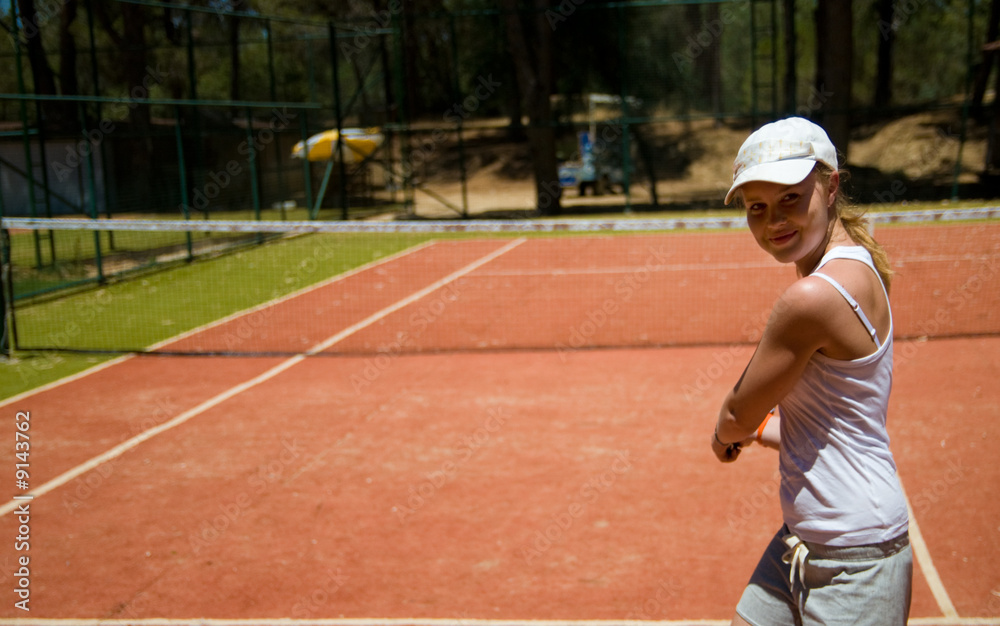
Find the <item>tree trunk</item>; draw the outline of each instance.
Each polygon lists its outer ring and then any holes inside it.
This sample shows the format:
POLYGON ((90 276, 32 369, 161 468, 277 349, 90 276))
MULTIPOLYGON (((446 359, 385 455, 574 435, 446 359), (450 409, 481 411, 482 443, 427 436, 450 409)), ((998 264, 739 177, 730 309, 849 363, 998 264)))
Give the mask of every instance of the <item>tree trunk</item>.
POLYGON ((21 42, 26 48, 34 82, 36 95, 56 95, 57 93, 54 74, 48 62, 41 37, 40 24, 43 20, 37 14, 34 0, 17 0, 22 23, 21 42))
POLYGON ((160 82, 163 78, 149 68, 147 60, 147 45, 145 41, 145 25, 147 21, 143 6, 129 3, 119 3, 122 19, 122 30, 120 34, 114 27, 114 21, 108 13, 106 3, 94 3, 95 14, 102 27, 118 50, 119 58, 118 70, 120 79, 127 85, 131 101, 129 105, 130 119, 135 126, 135 132, 145 135, 148 130, 151 118, 149 105, 143 102, 149 97, 148 89, 155 82, 160 82))
POLYGON ((876 109, 883 109, 892 102, 893 54, 895 39, 894 12, 894 0, 877 0, 879 40, 877 62, 877 71, 874 102, 876 109))
POLYGON ((825 129, 845 161, 848 155, 851 126, 850 109, 852 105, 853 19, 851 0, 818 0, 816 12, 817 50, 816 84, 808 108, 815 112, 817 120, 825 129))
MULTIPOLYGON (((993 106, 993 117, 989 132, 988 145, 985 168, 986 175, 995 181, 1000 175, 1000 97, 995 96, 993 106)), ((995 93, 1000 94, 1000 71, 996 73, 995 93)))
POLYGON ((797 69, 796 64, 798 59, 795 17, 795 0, 783 0, 783 23, 785 56, 784 95, 785 110, 789 112, 795 111, 797 107, 797 69))
POLYGON ((543 0, 534 0, 535 10, 523 17, 517 10, 517 0, 503 0, 502 6, 505 11, 506 28, 510 51, 514 62, 519 88, 525 100, 525 105, 530 121, 527 134, 533 157, 536 197, 536 209, 543 215, 558 215, 561 211, 560 199, 561 189, 559 184, 555 145, 555 129, 552 124, 551 97, 553 86, 553 48, 552 43, 553 29, 546 16, 547 1, 543 0))
MULTIPOLYGON (((48 61, 41 35, 41 28, 44 18, 38 15, 34 0, 17 0, 18 8, 21 18, 20 42, 26 49, 34 87, 34 94, 42 96, 54 96, 58 94, 55 75, 48 61)), ((66 114, 67 107, 57 101, 43 101, 38 104, 40 115, 39 125, 44 125, 47 130, 66 130, 73 126, 75 121, 74 109, 70 107, 70 114, 66 114)))
MULTIPOLYGON (((60 93, 65 96, 79 95, 79 86, 77 65, 77 52, 76 43, 72 33, 72 24, 76 20, 78 4, 76 0, 67 0, 62 7, 60 15, 59 47, 60 61, 60 93)), ((74 130, 78 128, 76 103, 66 101, 49 103, 53 109, 59 110, 54 114, 58 124, 66 130, 74 130)))
POLYGON ((415 119, 420 114, 420 104, 418 84, 419 76, 418 66, 419 58, 419 50, 416 37, 415 19, 414 15, 416 11, 411 2, 402 2, 403 16, 402 20, 403 78, 404 82, 402 98, 403 108, 407 121, 415 119))
POLYGON ((147 52, 148 48, 145 39, 145 24, 147 20, 142 6, 122 2, 121 7, 123 19, 123 34, 120 51, 124 75, 131 92, 138 95, 131 110, 131 118, 137 132, 147 137, 151 118, 150 106, 143 101, 149 98, 148 88, 151 84, 148 74, 147 52))
POLYGON ((67 0, 62 7, 60 17, 60 61, 61 91, 63 95, 79 95, 76 63, 77 57, 75 40, 72 34, 71 27, 77 16, 78 0, 67 0))
POLYGON ((632 131, 649 181, 649 188, 651 199, 651 203, 653 207, 659 207, 659 203, 657 187, 656 161, 653 150, 649 143, 645 138, 638 125, 632 131))
POLYGON ((379 36, 380 58, 381 66, 383 77, 383 87, 385 94, 385 101, 386 105, 385 118, 385 122, 399 122, 400 109, 395 92, 395 86, 393 83, 393 71, 388 38, 384 36, 379 36))
MULTIPOLYGON (((684 91, 684 105, 683 112, 688 115, 692 109, 700 109, 706 86, 706 81, 698 80, 688 83, 684 91)), ((704 26, 702 20, 700 4, 684 4, 683 9, 683 18, 686 32, 699 35, 704 26)), ((695 56, 692 70, 695 76, 701 77, 705 76, 706 62, 706 54, 705 51, 695 56)), ((704 47, 709 49, 714 47, 713 42, 704 47)))
MULTIPOLYGON (((717 123, 721 123, 723 115, 722 88, 721 40, 717 40, 705 50, 705 75, 707 79, 707 84, 709 105, 717 123)), ((711 25, 722 24, 720 4, 713 3, 706 5, 705 23, 711 25)))
MULTIPOLYGON (((230 75, 230 86, 229 95, 231 101, 240 101, 240 86, 241 66, 240 43, 240 29, 241 21, 239 16, 229 16, 229 37, 230 75)), ((238 10, 238 2, 233 2, 233 10, 238 10)))
MULTIPOLYGON (((974 82, 972 108, 977 111, 981 110, 984 97, 987 89, 988 81, 992 68, 999 52, 995 47, 984 48, 982 55, 982 59, 977 70, 974 82)), ((992 0, 986 38, 986 44, 997 42, 1000 35, 1000 0, 992 0)))
POLYGON ((508 75, 514 78, 512 82, 511 87, 507 92, 507 96, 508 108, 510 112, 507 134, 510 139, 516 141, 522 141, 526 139, 526 132, 523 121, 524 112, 523 109, 523 102, 517 76, 518 76, 516 64, 511 53, 508 57, 510 65, 510 70, 508 75))
POLYGON ((117 31, 104 3, 95 3, 95 13, 103 28, 117 48, 120 61, 120 76, 129 87, 129 118, 134 139, 129 139, 128 198, 125 203, 125 210, 148 210, 152 199, 150 193, 152 178, 151 110, 148 102, 150 86, 163 80, 156 69, 150 68, 147 59, 147 45, 145 39, 145 25, 148 20, 143 6, 129 3, 119 3, 122 19, 122 33, 117 31))

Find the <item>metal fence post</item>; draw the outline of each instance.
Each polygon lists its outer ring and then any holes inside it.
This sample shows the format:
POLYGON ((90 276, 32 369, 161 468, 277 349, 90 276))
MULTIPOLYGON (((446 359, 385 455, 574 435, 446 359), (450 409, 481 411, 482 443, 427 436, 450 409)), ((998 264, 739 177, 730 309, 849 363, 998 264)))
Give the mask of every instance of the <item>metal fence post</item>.
POLYGON ((336 46, 337 33, 335 25, 331 20, 328 24, 328 32, 332 70, 334 107, 338 137, 336 149, 337 150, 338 172, 340 179, 340 199, 342 211, 341 220, 349 220, 349 203, 347 185, 347 174, 343 151, 343 129, 344 125, 340 90, 338 56, 336 46))
MULTIPOLYGON (((93 149, 87 151, 86 160, 87 189, 89 198, 87 204, 88 216, 97 222, 99 218, 97 207, 97 194, 93 149)), ((104 273, 101 236, 100 231, 95 229, 93 234, 95 250, 95 262, 98 282, 103 283, 106 278, 104 273)), ((80 102, 77 106, 81 131, 87 137, 88 127, 86 116, 86 106, 84 102, 80 102)))
MULTIPOLYGON (((9 234, 6 229, 0 228, 0 357, 9 358, 11 354, 10 329, 12 328, 12 317, 13 297, 8 304, 8 289, 11 281, 10 272, 9 234)), ((2 217, 2 209, 0 209, 0 217, 2 217)))
MULTIPOLYGON (((185 159, 184 146, 181 124, 182 124, 181 108, 179 105, 175 107, 175 117, 174 121, 175 131, 175 139, 178 158, 178 166, 181 200, 181 206, 183 218, 185 221, 190 219, 190 201, 187 180, 187 167, 185 159)), ((192 233, 188 230, 185 234, 188 261, 194 261, 193 247, 192 233)))

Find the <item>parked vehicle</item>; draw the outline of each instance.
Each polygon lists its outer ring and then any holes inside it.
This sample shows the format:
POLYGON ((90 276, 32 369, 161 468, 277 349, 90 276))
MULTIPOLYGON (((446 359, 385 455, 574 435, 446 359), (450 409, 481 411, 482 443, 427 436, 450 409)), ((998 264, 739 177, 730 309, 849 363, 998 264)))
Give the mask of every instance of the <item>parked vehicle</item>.
POLYGON ((561 188, 577 188, 580 196, 585 196, 589 187, 593 196, 613 192, 613 187, 617 186, 624 191, 624 170, 621 163, 620 150, 613 145, 605 145, 599 150, 595 149, 591 131, 580 131, 578 135, 579 159, 562 163, 557 170, 561 188))

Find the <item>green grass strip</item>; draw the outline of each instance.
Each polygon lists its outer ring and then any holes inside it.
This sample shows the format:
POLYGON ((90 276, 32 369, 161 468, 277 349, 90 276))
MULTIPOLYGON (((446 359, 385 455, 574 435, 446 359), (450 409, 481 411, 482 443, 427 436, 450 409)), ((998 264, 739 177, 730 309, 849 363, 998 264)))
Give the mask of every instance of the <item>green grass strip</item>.
MULTIPOLYGON (((383 234, 307 235, 244 249, 235 253, 135 276, 103 286, 83 290, 75 294, 17 308, 19 343, 60 348, 83 344, 89 346, 145 347, 274 299, 413 246, 432 237, 430 233, 387 235, 383 234)), ((0 400, 76 373, 117 356, 113 354, 77 354, 59 351, 16 351, 12 359, 0 363, 0 400)))

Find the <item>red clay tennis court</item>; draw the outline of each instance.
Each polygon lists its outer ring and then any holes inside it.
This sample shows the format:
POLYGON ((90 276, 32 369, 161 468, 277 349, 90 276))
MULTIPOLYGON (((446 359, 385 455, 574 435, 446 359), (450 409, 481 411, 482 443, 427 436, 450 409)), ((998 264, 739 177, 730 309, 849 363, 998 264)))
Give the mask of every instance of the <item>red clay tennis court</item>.
MULTIPOLYGON (((726 624, 761 550, 780 524, 775 453, 754 447, 734 465, 717 464, 707 444, 721 398, 742 372, 771 304, 792 274, 764 257, 744 231, 689 232, 432 240, 157 347, 163 354, 125 357, 0 404, 9 437, 1 458, 13 471, 17 420, 31 422, 30 499, 10 500, 0 511, 6 601, 0 604, 0 624, 429 624, 726 624), (237 346, 253 354, 205 357, 237 346)), ((911 624, 1000 624, 1000 467, 997 463, 999 388, 1000 223, 882 226, 877 234, 897 263, 893 297, 897 344, 890 431, 900 475, 909 500, 916 564, 911 624)))

